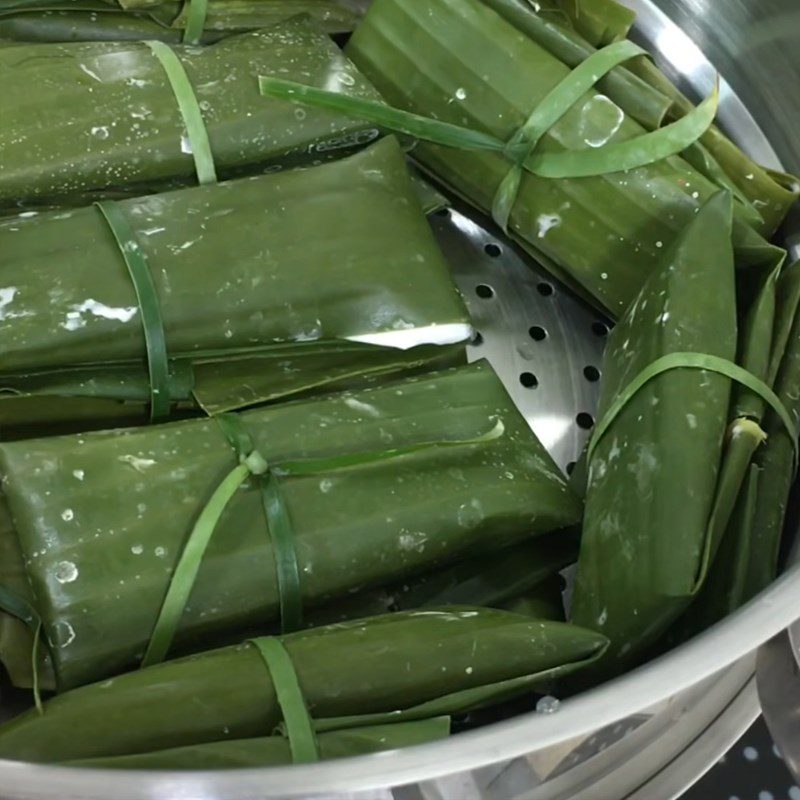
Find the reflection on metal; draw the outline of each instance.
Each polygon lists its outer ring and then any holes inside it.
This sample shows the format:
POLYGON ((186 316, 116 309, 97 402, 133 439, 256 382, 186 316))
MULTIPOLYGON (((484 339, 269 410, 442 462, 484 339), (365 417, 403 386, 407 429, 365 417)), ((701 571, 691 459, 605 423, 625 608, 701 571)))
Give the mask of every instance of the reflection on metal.
POLYGON ((432 218, 435 234, 452 267, 456 281, 468 305, 478 336, 469 353, 471 359, 486 358, 498 373, 512 398, 544 445, 563 469, 576 460, 589 434, 577 425, 577 415, 582 412, 594 414, 597 405, 599 384, 593 371, 587 379, 585 372, 588 366, 599 373, 605 337, 593 332, 593 324, 602 321, 598 315, 558 286, 541 268, 505 240, 489 221, 478 221, 474 212, 465 209, 442 212, 432 218))

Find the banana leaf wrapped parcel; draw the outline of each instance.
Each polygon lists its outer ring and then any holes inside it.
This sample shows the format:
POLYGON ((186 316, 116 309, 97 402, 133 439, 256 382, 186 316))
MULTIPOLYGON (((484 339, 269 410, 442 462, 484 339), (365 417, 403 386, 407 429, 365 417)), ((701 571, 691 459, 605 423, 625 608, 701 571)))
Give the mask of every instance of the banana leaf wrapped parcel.
MULTIPOLYGON (((601 635, 562 623, 541 621, 508 612, 469 607, 396 613, 296 633, 269 640, 258 640, 160 664, 68 692, 46 702, 42 715, 33 710, 0 727, 0 758, 55 762, 91 759, 124 766, 124 756, 139 755, 138 765, 166 767, 184 763, 185 753, 170 754, 169 749, 210 746, 213 752, 221 743, 265 737, 284 721, 293 748, 300 751, 296 706, 307 708, 304 742, 312 751, 305 760, 314 760, 314 733, 429 719, 465 712, 536 690, 556 678, 583 668, 601 654, 607 642, 601 635)), ((389 732, 387 746, 393 746, 389 732)))
POLYGON ((302 626, 302 608, 323 605, 349 593, 398 582, 463 559, 491 555, 536 536, 575 525, 580 520, 581 505, 489 366, 481 363, 338 395, 260 408, 238 414, 145 427, 0 444, 3 497, 10 515, 0 540, 4 556, 0 570, 0 600, 8 613, 0 616, 0 656, 17 684, 28 683, 33 638, 17 618, 42 624, 53 677, 41 684, 63 689, 112 675, 162 653, 202 649, 210 639, 238 640, 237 632, 266 628, 280 618, 286 630, 302 626))
POLYGON ((420 207, 397 142, 389 136, 351 157, 319 166, 66 211, 25 214, 0 220, 0 329, 7 344, 0 359, 0 423, 5 437, 32 429, 38 435, 62 423, 103 425, 145 422, 148 405, 155 418, 200 409, 214 414, 354 379, 461 359, 472 332, 468 314, 420 207), (156 328, 163 330, 163 347, 147 330, 154 312, 140 293, 149 276, 153 283, 156 328), (133 250, 145 260, 144 278, 130 271, 133 250))
POLYGON ((341 33, 353 30, 357 17, 350 9, 332 0, 178 0, 1 0, 0 5, 0 39, 27 42, 157 40, 169 43, 211 43, 233 34, 260 29, 284 22, 300 14, 308 14, 319 28, 328 33, 341 33))
MULTIPOLYGON (((418 163, 451 191, 494 218, 517 241, 565 283, 617 319, 632 302, 662 252, 673 244, 686 224, 720 188, 730 189, 732 179, 722 171, 692 166, 699 158, 681 158, 710 129, 716 109, 716 95, 668 126, 660 127, 674 100, 629 71, 618 71, 628 62, 640 58, 645 51, 625 39, 597 51, 584 42, 583 56, 575 56, 574 38, 557 46, 529 30, 528 21, 541 19, 522 4, 489 0, 443 0, 433 5, 375 0, 345 50, 389 106, 344 96, 334 87, 328 92, 277 76, 261 76, 262 93, 272 98, 292 99, 302 108, 326 108, 418 137, 413 154, 418 163), (602 79, 616 91, 614 100, 593 86, 602 79), (465 63, 463 53, 475 53, 475 63, 465 63)), ((767 176, 771 196, 761 198, 773 211, 768 222, 757 211, 754 202, 736 199, 734 234, 738 267, 772 271, 786 255, 766 241, 797 195, 767 176)))
MULTIPOLYGON (((572 603, 572 620, 609 636, 608 669, 617 671, 655 642, 686 609, 702 589, 728 531, 738 499, 748 492, 752 464, 765 440, 758 404, 781 406, 770 389, 769 354, 783 345, 776 341, 774 312, 774 282, 768 282, 764 294, 773 300, 755 305, 763 313, 738 332, 734 256, 731 244, 732 195, 722 191, 702 208, 661 262, 610 337, 603 365, 604 378, 598 424, 587 458, 589 473, 580 555, 572 603)), ((784 413, 782 424, 791 425, 784 413)))
POLYGON ((38 44, 0 47, 0 62, 5 86, 0 103, 0 165, 0 210, 23 206, 82 205, 103 196, 138 195, 165 188, 210 182, 250 171, 335 158, 378 137, 375 127, 333 113, 299 110, 284 102, 268 102, 258 95, 257 75, 278 74, 321 85, 335 85, 358 97, 376 97, 375 92, 330 39, 302 17, 267 29, 239 35, 205 48, 166 45, 160 42, 38 44))

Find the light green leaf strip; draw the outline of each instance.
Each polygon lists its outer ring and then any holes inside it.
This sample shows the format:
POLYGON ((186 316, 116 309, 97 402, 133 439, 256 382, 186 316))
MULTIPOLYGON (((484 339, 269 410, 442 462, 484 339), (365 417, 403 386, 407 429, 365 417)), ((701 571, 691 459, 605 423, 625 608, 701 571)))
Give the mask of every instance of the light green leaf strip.
POLYGON ((261 637, 250 640, 263 659, 269 671, 283 718, 283 725, 288 739, 293 762, 297 764, 315 762, 319 760, 319 750, 313 723, 291 658, 283 644, 277 637, 261 637))
POLYGON ((223 414, 214 418, 238 455, 240 463, 230 471, 217 487, 201 512, 188 536, 173 573, 141 665, 145 667, 164 660, 170 648, 211 538, 227 505, 244 482, 252 476, 259 480, 268 528, 271 538, 275 560, 283 629, 296 629, 302 626, 302 599, 298 563, 288 514, 282 503, 275 476, 270 474, 268 462, 254 447, 252 439, 236 415, 223 414), (284 618, 284 609, 290 617, 284 618))
MULTIPOLYGON (((611 143, 600 148, 574 151, 534 153, 523 160, 522 168, 535 175, 552 179, 590 177, 638 168, 679 153, 699 139, 712 125, 719 103, 719 88, 718 83, 709 98, 679 121, 626 141, 611 143)), ((261 94, 329 110, 376 124, 383 128, 407 134, 432 143, 456 148, 501 152, 514 161, 519 160, 521 147, 509 149, 509 145, 488 134, 397 109, 379 103, 272 77, 260 76, 259 83, 261 94)), ((521 176, 513 173, 501 189, 502 198, 496 201, 498 216, 501 220, 505 212, 502 206, 514 192, 521 176)))
POLYGON ((176 100, 184 123, 191 148, 198 180, 201 185, 216 183, 217 179, 214 161, 207 130, 197 98, 184 68, 175 52, 165 43, 152 40, 144 42, 151 50, 163 67, 176 100))
POLYGON ((775 412, 785 427, 793 443, 796 465, 800 454, 798 442, 798 429, 787 409, 774 391, 764 382, 735 363, 713 355, 690 352, 676 352, 657 359, 642 371, 621 391, 596 427, 587 451, 587 459, 590 464, 598 445, 619 415, 640 390, 651 380, 662 374, 675 369, 697 369, 718 373, 740 384, 761 397, 775 412))
POLYGON ((173 573, 141 664, 146 667, 164 660, 171 645, 180 620, 193 587, 205 552, 219 520, 226 506, 241 485, 251 474, 247 464, 238 464, 220 483, 203 509, 188 537, 173 573))
POLYGON ((154 421, 168 417, 170 410, 170 378, 165 334, 158 296, 146 256, 142 250, 134 232, 119 205, 112 201, 102 201, 95 204, 105 219, 116 241, 127 268, 136 293, 144 334, 150 386, 150 419, 154 421))
POLYGON ((184 44, 190 44, 195 45, 199 43, 204 31, 208 8, 208 0, 186 0, 188 7, 188 14, 182 40, 184 44))
POLYGON ((531 155, 545 134, 600 80, 615 68, 631 58, 646 55, 646 51, 632 42, 625 40, 597 51, 571 71, 542 101, 533 111, 527 121, 509 141, 506 147, 506 155, 513 161, 514 165, 496 192, 492 208, 493 219, 505 232, 519 190, 522 166, 531 155))
POLYGON ((525 168, 534 174, 546 178, 555 179, 589 177, 636 169, 680 153, 700 138, 712 125, 719 106, 720 89, 717 81, 711 95, 690 113, 678 121, 659 129, 626 141, 611 143, 595 150, 584 150, 553 153, 533 154, 525 163, 525 168))
POLYGON ((505 143, 494 136, 393 108, 381 102, 371 101, 282 79, 266 76, 259 76, 259 88, 262 95, 308 105, 335 112, 375 124, 383 128, 437 144, 458 148, 502 152, 505 148, 505 143))

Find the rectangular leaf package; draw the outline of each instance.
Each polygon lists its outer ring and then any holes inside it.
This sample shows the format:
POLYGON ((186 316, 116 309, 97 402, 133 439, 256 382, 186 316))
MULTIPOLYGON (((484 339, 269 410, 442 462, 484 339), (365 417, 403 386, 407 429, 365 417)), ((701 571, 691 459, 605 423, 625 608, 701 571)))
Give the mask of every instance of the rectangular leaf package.
POLYGON ((116 202, 106 218, 107 205, 0 219, 0 330, 7 344, 0 358, 0 427, 9 435, 58 429, 58 425, 141 423, 157 403, 161 417, 199 410, 216 413, 359 379, 463 358, 463 345, 471 336, 469 317, 423 214, 396 140, 388 138, 349 158, 315 167, 116 202), (147 278, 152 278, 154 311, 138 296, 147 278), (145 259, 144 277, 130 273, 131 250, 145 259), (165 338, 159 349, 150 322, 165 338))
POLYGON ((285 24, 233 37, 206 48, 143 42, 18 45, 0 48, 0 66, 6 82, 0 105, 0 210, 22 206, 82 204, 106 195, 141 194, 161 188, 210 181, 281 164, 304 163, 329 159, 369 142, 378 135, 374 127, 327 112, 299 111, 289 104, 260 97, 256 80, 259 74, 279 74, 325 85, 336 84, 344 91, 362 97, 376 97, 375 92, 329 38, 301 17, 285 24))
MULTIPOLYGON (((174 628, 163 649, 198 650, 208 641, 283 619, 289 601, 312 608, 359 590, 385 586, 463 559, 492 555, 532 537, 576 525, 581 515, 580 503, 487 364, 482 363, 367 389, 204 420, 0 444, 3 496, 10 513, 0 539, 4 554, 0 576, 7 612, 24 605, 30 618, 41 619, 57 686, 62 689, 105 677, 138 664, 169 606, 174 628), (252 442, 237 455, 224 425, 233 415, 252 442), (288 598, 285 588, 293 575, 295 590, 288 598), (184 592, 185 602, 173 603, 174 593, 184 592), (218 499, 225 486, 231 486, 224 502, 218 499)), ((29 681, 31 635, 13 616, 2 615, 0 654, 17 683, 29 681)))

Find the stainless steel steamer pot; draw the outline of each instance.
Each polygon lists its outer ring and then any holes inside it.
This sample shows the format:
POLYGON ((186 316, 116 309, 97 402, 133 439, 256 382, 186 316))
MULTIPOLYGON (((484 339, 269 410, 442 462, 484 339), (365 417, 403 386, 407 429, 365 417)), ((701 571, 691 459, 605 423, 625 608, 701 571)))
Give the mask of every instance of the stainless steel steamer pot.
MULTIPOLYGON (((396 752, 294 768, 184 773, 152 773, 87 771, 0 761, 1 800, 144 800, 161 799, 278 800, 284 798, 345 800, 660 800, 675 797, 705 772, 754 719, 759 710, 754 674, 757 649, 800 618, 800 563, 740 612, 681 648, 620 679, 565 702, 553 714, 529 713, 442 742, 396 752)), ((596 374, 606 329, 602 320, 564 293, 496 233, 489 223, 462 209, 434 218, 436 232, 453 265, 481 333, 472 354, 490 358, 532 426, 563 467, 576 457, 588 433, 575 421, 592 412, 597 399, 596 374)), ((663 66, 695 95, 709 92, 717 69, 725 80, 719 121, 744 149, 764 164, 800 172, 800 3, 796 0, 623 0, 640 14, 636 36, 658 55, 663 66)), ((787 226, 787 240, 800 251, 800 216, 787 226)))

